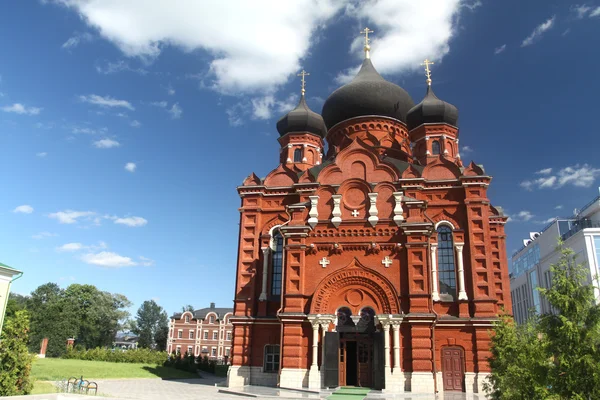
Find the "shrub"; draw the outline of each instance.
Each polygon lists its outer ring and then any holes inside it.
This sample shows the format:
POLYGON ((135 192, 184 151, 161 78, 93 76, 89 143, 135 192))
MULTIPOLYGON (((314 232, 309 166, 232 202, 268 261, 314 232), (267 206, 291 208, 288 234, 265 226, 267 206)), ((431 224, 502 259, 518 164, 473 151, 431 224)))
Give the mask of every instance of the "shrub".
POLYGON ((66 353, 61 357, 67 359, 76 359, 94 361, 100 361, 124 363, 140 363, 162 365, 168 360, 168 353, 164 352, 147 349, 135 349, 127 350, 100 348, 94 348, 96 349, 82 350, 68 349, 66 353))
POLYGON ((26 395, 30 393, 33 385, 30 378, 31 365, 33 358, 29 353, 27 348, 29 327, 29 317, 27 311, 20 310, 11 315, 6 318, 0 339, 0 396, 26 395))

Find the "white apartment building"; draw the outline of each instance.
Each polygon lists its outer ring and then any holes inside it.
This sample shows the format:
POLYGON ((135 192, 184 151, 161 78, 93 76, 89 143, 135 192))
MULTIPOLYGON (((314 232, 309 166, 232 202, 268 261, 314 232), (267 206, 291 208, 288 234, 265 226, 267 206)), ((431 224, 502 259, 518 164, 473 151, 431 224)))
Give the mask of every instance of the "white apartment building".
POLYGON ((550 266, 558 261, 561 255, 556 249, 558 238, 562 238, 566 247, 570 248, 576 253, 578 263, 584 263, 588 268, 588 283, 594 280, 596 300, 600 299, 598 276, 600 276, 599 264, 600 254, 600 195, 579 210, 575 212, 573 217, 565 218, 557 218, 540 232, 532 232, 529 239, 524 240, 524 246, 513 254, 510 285, 513 307, 512 311, 516 322, 521 323, 525 322, 532 311, 542 314, 552 312, 551 308, 538 291, 537 287, 549 288, 551 284, 551 277, 550 266))

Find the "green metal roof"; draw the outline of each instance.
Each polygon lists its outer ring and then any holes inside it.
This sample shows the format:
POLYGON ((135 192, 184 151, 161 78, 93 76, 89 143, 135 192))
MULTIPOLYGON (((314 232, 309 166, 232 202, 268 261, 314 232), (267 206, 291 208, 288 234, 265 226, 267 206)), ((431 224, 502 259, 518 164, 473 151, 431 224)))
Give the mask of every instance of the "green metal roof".
POLYGON ((21 271, 20 271, 14 268, 9 266, 2 263, 0 263, 0 267, 3 268, 11 270, 17 272, 23 272, 21 271))

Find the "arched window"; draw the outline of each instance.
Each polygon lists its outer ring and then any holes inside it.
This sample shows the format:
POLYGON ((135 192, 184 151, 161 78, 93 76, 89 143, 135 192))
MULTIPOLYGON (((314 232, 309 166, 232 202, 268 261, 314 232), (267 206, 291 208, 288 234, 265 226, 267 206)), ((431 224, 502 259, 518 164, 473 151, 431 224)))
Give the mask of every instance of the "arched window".
POLYGON ((440 153, 440 142, 437 140, 436 140, 432 142, 432 154, 435 155, 439 155, 440 153))
POLYGON ((439 291, 441 296, 446 295, 451 296, 453 300, 456 296, 456 283, 455 262, 452 229, 447 226, 443 225, 438 227, 437 231, 438 235, 438 264, 439 282, 440 286, 439 291))
POLYGON ((273 243, 272 260, 271 289, 271 295, 281 295, 281 288, 283 253, 283 237, 279 231, 276 231, 273 237, 273 243))
POLYGON ((303 155, 302 153, 302 149, 298 148, 294 150, 294 162, 302 162, 303 155))

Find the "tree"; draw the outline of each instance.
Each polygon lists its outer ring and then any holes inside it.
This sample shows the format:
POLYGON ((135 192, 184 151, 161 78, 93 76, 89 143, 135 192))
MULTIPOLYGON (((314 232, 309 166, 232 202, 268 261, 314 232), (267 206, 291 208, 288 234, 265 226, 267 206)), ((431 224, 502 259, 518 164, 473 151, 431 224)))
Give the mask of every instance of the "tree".
POLYGON ((487 389, 493 399, 564 399, 583 400, 600 398, 600 307, 595 304, 594 287, 589 284, 587 268, 576 262, 576 255, 560 241, 557 249, 562 253, 559 261, 551 267, 552 283, 550 289, 538 289, 556 312, 538 317, 534 314, 527 324, 516 326, 511 316, 502 316, 493 331, 490 365, 492 371, 487 389))
POLYGON ((189 305, 182 306, 182 313, 188 311, 192 312, 194 311, 194 307, 193 306, 188 304, 189 305))
POLYGON ((551 267, 552 285, 551 289, 540 289, 541 293, 556 310, 557 314, 548 314, 541 317, 541 330, 547 338, 549 355, 553 361, 548 376, 549 383, 552 387, 552 391, 562 398, 577 399, 600 399, 600 308, 595 304, 594 287, 588 282, 588 270, 583 264, 577 264, 576 255, 571 249, 565 247, 560 241, 558 248, 561 252, 561 259, 551 267))
POLYGON ((5 321, 0 340, 0 396, 4 396, 25 395, 30 393, 33 385, 30 379, 31 364, 33 359, 29 353, 27 347, 29 327, 29 318, 26 310, 17 310, 8 315, 5 321))
POLYGON ((167 345, 167 341, 168 337, 169 329, 168 325, 163 325, 158 328, 158 329, 154 337, 154 338, 156 345, 156 350, 162 351, 166 351, 167 345))
POLYGON ((138 342, 138 346, 144 348, 151 348, 162 347, 162 343, 159 343, 157 339, 162 341, 165 327, 166 327, 168 335, 168 320, 167 313, 154 300, 150 300, 144 302, 137 311, 136 322, 134 328, 132 331, 139 336, 138 342))

